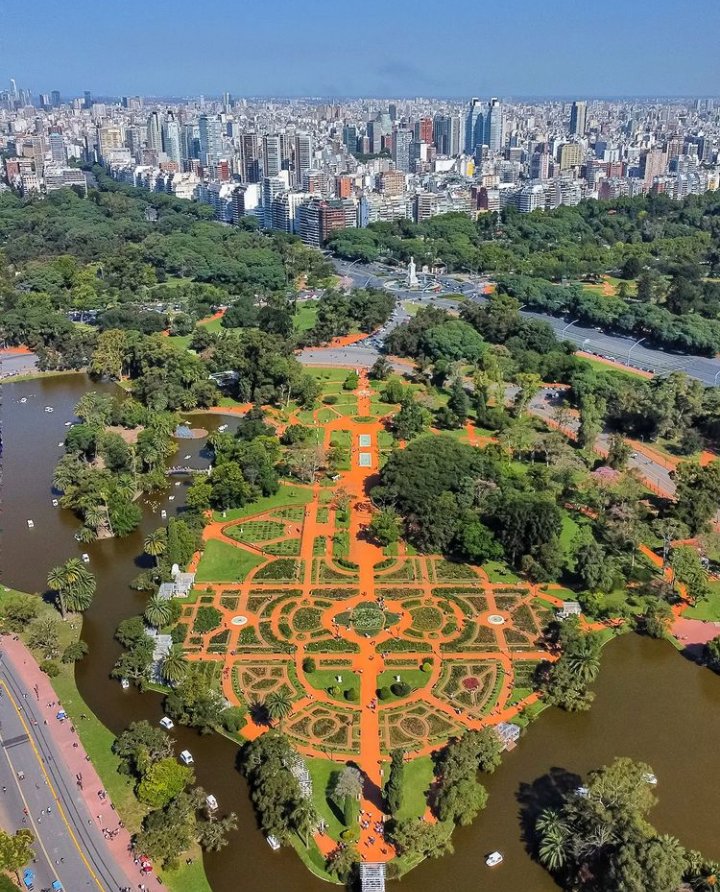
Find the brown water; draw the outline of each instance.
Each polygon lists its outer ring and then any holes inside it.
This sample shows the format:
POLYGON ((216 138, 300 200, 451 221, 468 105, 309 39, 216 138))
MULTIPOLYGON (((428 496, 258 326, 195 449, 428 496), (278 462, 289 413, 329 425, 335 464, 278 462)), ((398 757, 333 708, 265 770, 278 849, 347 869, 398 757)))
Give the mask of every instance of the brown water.
MULTIPOLYGON (((709 855, 720 859, 718 821, 713 815, 720 774, 715 747, 720 735, 720 678, 684 660, 669 645, 629 635, 607 646, 595 702, 589 714, 569 715, 556 710, 546 711, 486 784, 490 794, 489 806, 472 826, 455 831, 455 855, 421 865, 396 887, 409 892, 443 888, 464 892, 481 888, 509 892, 522 888, 540 892, 557 888, 546 873, 526 856, 519 812, 527 800, 546 802, 553 785, 576 784, 576 777, 622 754, 647 761, 658 774, 660 803, 651 815, 656 826, 709 855), (504 852, 505 863, 492 871, 484 866, 483 857, 494 848, 504 852)), ((83 634, 91 653, 77 668, 78 685, 89 706, 112 731, 119 732, 132 720, 144 718, 157 723, 162 713, 160 695, 124 691, 108 674, 120 650, 112 635, 120 619, 142 611, 146 597, 127 588, 143 563, 142 544, 144 533, 160 524, 159 510, 176 511, 182 506, 185 486, 172 486, 154 512, 146 501, 143 528, 129 538, 80 546, 73 538, 78 522, 66 512, 52 507, 51 477, 73 408, 89 384, 80 375, 3 386, 2 582, 23 590, 42 592, 49 567, 87 549, 99 591, 86 617, 83 634), (26 527, 28 517, 36 522, 33 531, 26 527), (44 413, 44 405, 53 405, 54 413, 44 413)), ((258 831, 244 781, 235 768, 237 747, 218 735, 202 736, 181 727, 176 732, 179 749, 186 747, 193 751, 199 783, 219 797, 221 808, 236 811, 240 825, 224 852, 206 858, 208 876, 215 892, 233 892, 238 886, 258 892, 315 892, 329 887, 312 876, 291 851, 272 852, 258 831)), ((191 454, 190 465, 203 465, 202 441, 181 441, 176 458, 191 454)), ((220 423, 216 415, 193 419, 210 431, 220 423)))

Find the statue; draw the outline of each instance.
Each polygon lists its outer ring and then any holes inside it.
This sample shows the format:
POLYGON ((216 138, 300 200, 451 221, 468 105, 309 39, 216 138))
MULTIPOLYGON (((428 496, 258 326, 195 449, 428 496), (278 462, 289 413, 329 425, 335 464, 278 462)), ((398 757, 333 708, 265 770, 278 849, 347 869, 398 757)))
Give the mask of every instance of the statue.
POLYGON ((406 284, 408 288, 419 288, 419 283, 416 272, 416 266, 414 261, 414 257, 411 256, 408 266, 407 271, 406 284))

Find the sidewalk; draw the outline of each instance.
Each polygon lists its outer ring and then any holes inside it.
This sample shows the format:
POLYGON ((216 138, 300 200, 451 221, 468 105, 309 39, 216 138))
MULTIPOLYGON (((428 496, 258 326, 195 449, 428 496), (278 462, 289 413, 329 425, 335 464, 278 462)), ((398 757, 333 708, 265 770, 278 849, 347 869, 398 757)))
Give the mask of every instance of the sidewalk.
POLYGON ((136 889, 140 882, 160 883, 155 874, 144 877, 134 863, 129 832, 123 826, 111 840, 103 836, 102 829, 113 831, 118 827, 120 819, 108 797, 101 799, 98 794, 104 787, 78 736, 70 719, 61 722, 55 717, 62 706, 46 675, 40 669, 34 657, 22 641, 5 634, 1 639, 4 666, 28 696, 21 703, 35 736, 42 736, 59 757, 56 762, 57 768, 64 772, 67 788, 77 798, 81 799, 87 811, 87 823, 93 825, 82 830, 96 835, 95 845, 102 852, 104 846, 114 861, 115 870, 132 889, 136 889), (82 775, 83 789, 79 791, 76 781, 78 775, 82 775))

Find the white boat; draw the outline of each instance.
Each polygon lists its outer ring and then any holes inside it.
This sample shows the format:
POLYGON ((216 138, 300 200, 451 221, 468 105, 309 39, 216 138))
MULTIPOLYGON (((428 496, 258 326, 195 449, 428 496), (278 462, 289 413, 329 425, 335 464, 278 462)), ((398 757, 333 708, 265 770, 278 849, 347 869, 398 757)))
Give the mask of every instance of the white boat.
POLYGON ((169 501, 173 501, 175 498, 175 496, 169 496, 168 499, 169 501))
POLYGON ((86 564, 90 562, 90 557, 88 553, 82 553, 81 557, 82 561, 86 564))
POLYGON ((73 423, 71 421, 67 421, 66 423, 65 421, 65 426, 67 427, 71 427, 73 423))
POLYGON ((128 679, 124 678, 122 678, 120 682, 123 689, 126 690, 130 688, 130 683, 128 679))
POLYGON ((161 518, 164 519, 167 517, 167 513, 165 509, 162 509, 161 512, 161 518))
POLYGON ((34 521, 29 519, 27 521, 27 525, 30 529, 34 528, 34 521))
POLYGON ((658 784, 658 779, 654 773, 647 772, 643 774, 643 780, 650 785, 654 786, 658 784))
POLYGON ((27 402, 27 397, 23 397, 18 401, 22 404, 28 403, 27 402))
POLYGON ((184 456, 184 460, 188 460, 192 457, 190 456, 192 455, 188 454, 184 456))
POLYGON ((208 811, 211 812, 217 811, 218 807, 218 803, 216 797, 210 793, 206 798, 205 802, 208 811))
POLYGON ((578 786, 575 790, 575 794, 586 799, 589 794, 589 788, 585 786, 578 786))
POLYGON ((58 443, 58 447, 63 447, 64 445, 64 443, 62 441, 58 443))
POLYGON ((219 425, 218 430, 220 432, 224 432, 228 429, 228 425, 226 424, 224 424, 220 426, 219 425))
POLYGON ((183 750, 180 754, 179 758, 185 765, 189 765, 194 764, 194 760, 192 755, 189 750, 183 750))
POLYGON ((179 487, 181 484, 181 482, 180 481, 176 481, 174 484, 175 487, 179 487))
POLYGON ((159 724, 167 730, 171 730, 174 726, 174 722, 169 717, 165 716, 160 720, 159 724))
POLYGON ((54 408, 50 406, 46 406, 44 410, 46 413, 50 413, 54 412, 54 408))
POLYGON ((273 851, 277 851, 280 849, 281 845, 278 839, 273 835, 266 836, 266 840, 273 851))
POLYGON ((52 499, 52 506, 54 507, 58 507, 59 504, 58 499, 52 499))
POLYGON ((496 866, 503 862, 504 859, 502 854, 497 851, 493 851, 485 860, 486 866, 492 867, 496 866))

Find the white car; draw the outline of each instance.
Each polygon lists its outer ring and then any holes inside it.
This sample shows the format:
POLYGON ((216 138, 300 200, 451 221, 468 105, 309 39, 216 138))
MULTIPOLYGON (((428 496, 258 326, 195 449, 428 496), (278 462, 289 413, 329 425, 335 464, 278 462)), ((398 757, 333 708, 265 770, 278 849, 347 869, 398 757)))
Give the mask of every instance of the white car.
POLYGON ((168 717, 164 716, 159 723, 163 728, 167 730, 171 730, 174 726, 174 722, 168 717))
POLYGON ((503 862, 503 855, 497 851, 493 851, 485 860, 486 866, 492 867, 496 866, 503 862))

